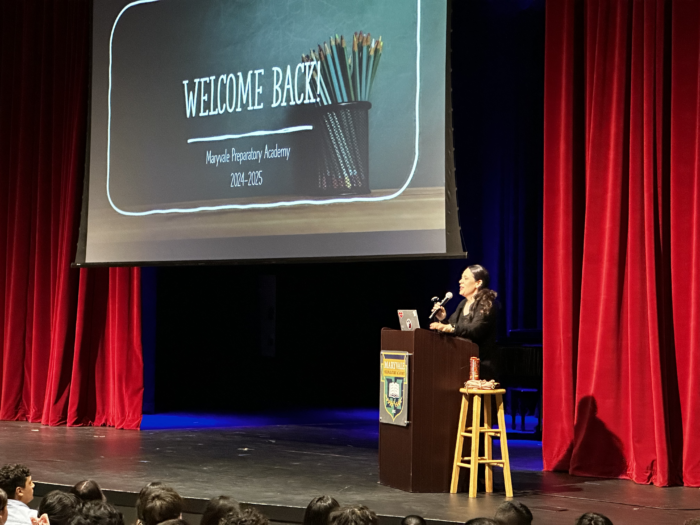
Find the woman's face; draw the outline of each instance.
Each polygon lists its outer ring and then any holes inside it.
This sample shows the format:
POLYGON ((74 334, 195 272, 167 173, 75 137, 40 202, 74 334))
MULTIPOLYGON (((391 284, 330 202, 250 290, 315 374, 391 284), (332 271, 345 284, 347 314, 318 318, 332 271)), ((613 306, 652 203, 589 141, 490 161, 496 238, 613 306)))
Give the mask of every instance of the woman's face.
POLYGON ((472 272, 467 268, 463 273, 459 283, 460 288, 459 293, 462 297, 468 298, 472 296, 478 289, 482 282, 482 280, 476 281, 472 272))

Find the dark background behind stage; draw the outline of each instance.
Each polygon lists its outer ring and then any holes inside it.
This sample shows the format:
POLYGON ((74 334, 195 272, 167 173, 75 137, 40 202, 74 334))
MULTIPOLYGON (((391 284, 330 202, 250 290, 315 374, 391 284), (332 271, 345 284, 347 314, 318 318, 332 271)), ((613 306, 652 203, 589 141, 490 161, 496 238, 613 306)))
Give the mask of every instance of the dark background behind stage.
POLYGON ((143 331, 146 391, 144 397, 144 411, 209 410, 251 410, 269 408, 376 406, 380 328, 398 326, 397 309, 418 309, 425 327, 431 298, 451 290, 455 295, 447 311, 459 304, 457 280, 466 265, 480 263, 487 267, 502 305, 500 329, 504 337, 512 329, 542 327, 542 201, 544 26, 544 0, 453 1, 452 14, 452 98, 456 176, 461 223, 468 260, 171 267, 144 269, 142 274, 144 320, 143 331), (266 311, 272 303, 276 308, 274 356, 262 354, 261 334, 267 337, 266 311))

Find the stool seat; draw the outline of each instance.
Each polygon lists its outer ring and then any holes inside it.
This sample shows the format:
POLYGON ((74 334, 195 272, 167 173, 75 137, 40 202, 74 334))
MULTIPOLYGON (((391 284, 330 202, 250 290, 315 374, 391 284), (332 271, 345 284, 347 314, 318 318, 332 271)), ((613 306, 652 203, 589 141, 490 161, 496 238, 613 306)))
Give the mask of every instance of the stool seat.
POLYGON ((506 389, 487 390, 460 388, 459 391, 462 395, 462 403, 461 407, 450 492, 455 494, 458 487, 460 468, 470 469, 469 497, 476 497, 478 465, 485 464, 485 478, 486 492, 493 492, 493 467, 498 466, 503 468, 506 493, 507 498, 513 496, 506 432, 503 399, 506 389), (498 412, 498 428, 492 428, 491 399, 495 395, 498 412), (501 459, 493 459, 492 454, 492 442, 494 437, 500 438, 501 459), (466 457, 462 456, 465 436, 471 439, 471 455, 466 457), (480 436, 484 435, 484 456, 479 455, 480 436), (468 415, 470 404, 472 412, 472 426, 467 428, 468 415), (481 409, 482 399, 484 404, 484 424, 481 426, 481 409))
POLYGON ((506 389, 474 389, 460 388, 458 392, 465 394, 500 394, 502 395, 506 393, 506 389))

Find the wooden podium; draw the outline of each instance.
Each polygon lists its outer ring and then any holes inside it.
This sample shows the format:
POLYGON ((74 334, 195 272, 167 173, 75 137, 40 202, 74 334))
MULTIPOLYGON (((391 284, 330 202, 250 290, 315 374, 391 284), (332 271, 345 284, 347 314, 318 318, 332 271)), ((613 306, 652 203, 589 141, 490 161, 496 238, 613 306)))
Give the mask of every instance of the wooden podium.
POLYGON ((461 401, 459 390, 469 378, 470 358, 479 356, 478 346, 470 341, 427 330, 401 331, 383 328, 381 338, 381 350, 409 352, 409 372, 408 427, 383 423, 379 424, 379 479, 381 484, 409 492, 449 492, 461 401))

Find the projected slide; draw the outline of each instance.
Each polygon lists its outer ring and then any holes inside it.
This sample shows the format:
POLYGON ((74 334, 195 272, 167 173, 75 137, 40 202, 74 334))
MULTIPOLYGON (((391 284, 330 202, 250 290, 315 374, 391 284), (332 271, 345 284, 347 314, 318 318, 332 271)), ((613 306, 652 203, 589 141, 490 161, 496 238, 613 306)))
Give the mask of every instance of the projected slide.
POLYGON ((133 2, 101 1, 94 4, 93 46, 86 263, 110 263, 433 254, 445 252, 445 2, 420 0, 142 0, 133 2))

